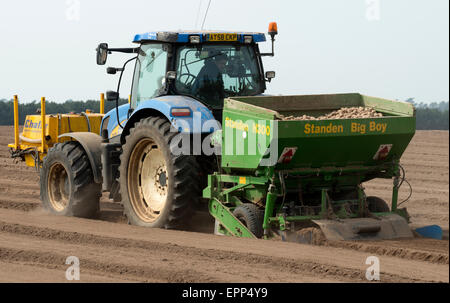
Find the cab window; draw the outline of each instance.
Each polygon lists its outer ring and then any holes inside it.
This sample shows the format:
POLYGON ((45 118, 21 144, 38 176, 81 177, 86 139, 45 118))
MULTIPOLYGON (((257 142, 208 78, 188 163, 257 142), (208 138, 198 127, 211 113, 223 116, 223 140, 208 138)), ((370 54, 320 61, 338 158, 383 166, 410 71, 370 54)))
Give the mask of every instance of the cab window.
POLYGON ((198 47, 189 45, 180 47, 177 52, 176 68, 177 76, 175 87, 177 93, 192 96, 215 108, 221 108, 223 105, 223 99, 232 96, 248 96, 260 94, 264 91, 264 85, 261 74, 259 69, 258 60, 253 47, 241 45, 241 46, 222 44, 206 44, 199 49, 198 47))
POLYGON ((136 63, 132 93, 132 107, 136 108, 141 101, 149 100, 162 94, 164 87, 167 59, 167 51, 163 44, 145 44, 141 46, 141 50, 138 56, 136 63))

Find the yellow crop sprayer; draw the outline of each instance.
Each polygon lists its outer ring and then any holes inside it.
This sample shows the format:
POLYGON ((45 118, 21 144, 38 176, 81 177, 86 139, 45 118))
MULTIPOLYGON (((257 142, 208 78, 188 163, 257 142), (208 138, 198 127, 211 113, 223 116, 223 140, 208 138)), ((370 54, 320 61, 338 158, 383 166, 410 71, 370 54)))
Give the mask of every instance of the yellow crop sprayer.
POLYGON ((45 97, 41 98, 41 106, 39 114, 26 116, 22 133, 19 133, 19 123, 18 96, 14 95, 14 144, 9 144, 13 158, 20 157, 29 166, 38 168, 43 159, 46 155, 48 150, 57 143, 61 143, 72 140, 66 136, 61 135, 74 132, 91 132, 96 134, 100 133, 100 127, 102 119, 104 115, 104 94, 100 95, 100 113, 95 113, 90 110, 77 114, 73 113, 67 114, 52 114, 46 115, 46 111, 45 106, 46 102, 45 97))

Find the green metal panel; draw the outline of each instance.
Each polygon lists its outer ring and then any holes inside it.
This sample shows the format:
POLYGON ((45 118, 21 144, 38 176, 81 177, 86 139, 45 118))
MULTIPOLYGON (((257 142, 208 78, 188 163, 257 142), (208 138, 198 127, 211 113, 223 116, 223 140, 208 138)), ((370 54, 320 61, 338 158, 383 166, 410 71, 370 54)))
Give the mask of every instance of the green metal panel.
POLYGON ((373 108, 379 112, 393 115, 406 116, 415 116, 415 110, 414 106, 410 103, 398 101, 393 101, 385 99, 361 95, 363 104, 363 106, 369 107, 373 108))
POLYGON ((276 96, 235 97, 234 96, 233 100, 260 107, 280 113, 285 114, 294 114, 300 112, 303 114, 320 114, 344 107, 371 107, 382 113, 389 115, 399 115, 414 116, 415 112, 413 105, 409 103, 366 96, 356 93, 347 93, 345 94, 330 94, 308 95, 276 96))
POLYGON ((235 100, 260 107, 277 112, 282 114, 300 112, 317 112, 330 111, 344 107, 363 106, 362 96, 359 94, 329 94, 325 95, 303 95, 281 96, 267 96, 245 97, 238 97, 232 98, 235 100))
POLYGON ((310 167, 335 166, 342 167, 350 165, 377 165, 381 162, 388 162, 400 158, 415 133, 415 124, 414 109, 409 103, 397 102, 354 94, 332 95, 247 97, 225 100, 222 139, 222 166, 226 168, 232 168, 250 171, 260 168, 264 153, 268 152, 273 164, 277 161, 285 148, 297 148, 290 164, 276 164, 277 169, 286 169, 302 167, 310 167), (360 119, 290 121, 278 120, 279 115, 277 111, 283 112, 290 108, 295 111, 332 110, 348 106, 365 106, 367 105, 384 112, 385 116, 381 118, 360 119), (388 144, 390 150, 388 156, 378 160, 374 159, 380 147, 388 144))
POLYGON ((276 134, 277 121, 275 120, 276 112, 240 102, 230 99, 226 99, 223 114, 222 145, 222 167, 226 168, 230 167, 253 170, 259 167, 262 158, 275 134, 276 134))
POLYGON ((395 159, 399 159, 407 147, 415 132, 415 117, 388 117, 386 118, 334 120, 310 121, 279 121, 278 132, 278 149, 280 154, 285 147, 297 147, 296 153, 288 165, 281 164, 276 167, 284 169, 299 167, 345 166, 352 165, 379 165, 380 161, 374 159, 381 145, 392 145, 389 154, 381 162, 389 162, 395 159))

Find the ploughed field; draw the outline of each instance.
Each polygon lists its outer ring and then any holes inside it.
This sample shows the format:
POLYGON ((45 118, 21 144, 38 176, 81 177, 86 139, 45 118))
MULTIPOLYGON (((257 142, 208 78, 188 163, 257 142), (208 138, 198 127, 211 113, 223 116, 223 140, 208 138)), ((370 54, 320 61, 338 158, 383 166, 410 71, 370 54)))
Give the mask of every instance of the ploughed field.
MULTIPOLYGON (((441 241, 419 238, 404 240, 373 242, 346 242, 328 243, 318 246, 260 240, 250 240, 213 235, 213 221, 207 214, 199 213, 193 218, 193 223, 183 231, 173 230, 149 229, 127 225, 120 205, 109 202, 105 195, 101 204, 101 214, 96 220, 62 217, 46 214, 41 207, 39 197, 39 177, 35 169, 27 167, 24 163, 14 163, 10 156, 7 144, 13 142, 13 128, 9 126, 0 126, 0 282, 66 282, 65 274, 68 267, 65 263, 67 256, 77 256, 80 261, 80 282, 331 282, 364 282, 367 267, 365 263, 368 256, 379 256, 381 270, 380 274, 381 282, 449 282, 449 254, 448 237, 449 215, 449 176, 448 131, 418 131, 402 159, 407 178, 413 188, 412 198, 401 206, 406 206, 411 216, 412 226, 438 224, 445 230, 446 240, 441 241)), ((368 195, 376 195, 390 201, 392 182, 388 180, 374 180, 364 185, 368 195)), ((409 195, 409 187, 405 183, 401 188, 399 202, 409 195)))

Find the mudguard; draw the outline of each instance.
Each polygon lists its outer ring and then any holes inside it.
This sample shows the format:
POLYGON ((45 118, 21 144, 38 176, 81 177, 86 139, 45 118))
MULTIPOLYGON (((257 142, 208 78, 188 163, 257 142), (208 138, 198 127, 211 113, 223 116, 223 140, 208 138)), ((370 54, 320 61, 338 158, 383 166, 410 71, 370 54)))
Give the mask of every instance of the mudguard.
MULTIPOLYGON (((104 117, 103 116, 102 124, 100 130, 105 128, 109 131, 108 132, 110 138, 118 135, 121 134, 122 130, 117 121, 117 117, 116 108, 114 108, 107 113, 106 113, 104 117), (107 125, 103 124, 107 123, 107 125)), ((131 105, 127 103, 122 105, 118 107, 120 123, 124 127, 128 119, 128 114, 130 106, 131 105)))
POLYGON ((112 137, 124 133, 133 125, 135 121, 141 119, 144 111, 151 111, 143 116, 154 115, 164 116, 172 125, 177 131, 185 133, 211 133, 221 128, 219 124, 215 119, 210 109, 200 102, 193 98, 186 96, 172 95, 174 96, 163 96, 140 102, 129 117, 128 116, 130 105, 126 104, 119 106, 119 118, 124 129, 121 129, 117 122, 117 116, 115 108, 108 112, 105 116, 102 123, 103 130, 103 123, 108 123, 107 127, 109 136, 112 137), (172 108, 188 108, 192 111, 190 116, 176 117, 171 114, 172 108))
POLYGON ((90 162, 93 173, 95 183, 102 183, 101 158, 101 149, 102 137, 96 134, 89 132, 74 132, 72 133, 66 133, 59 136, 58 138, 69 137, 74 139, 80 143, 87 155, 90 162))
POLYGON ((193 98, 187 96, 171 95, 159 97, 145 101, 139 103, 138 107, 134 110, 132 115, 130 116, 130 120, 132 120, 134 116, 139 115, 140 110, 151 109, 156 110, 166 117, 168 121, 170 121, 173 127, 177 129, 179 132, 194 133, 209 133, 214 132, 210 129, 215 127, 214 131, 221 128, 217 125, 211 124, 211 128, 207 127, 204 127, 206 122, 211 120, 216 121, 212 113, 205 105, 193 98), (172 108, 189 108, 191 111, 191 115, 183 117, 174 117, 171 113, 172 108), (194 121, 198 117, 200 121, 194 121))

